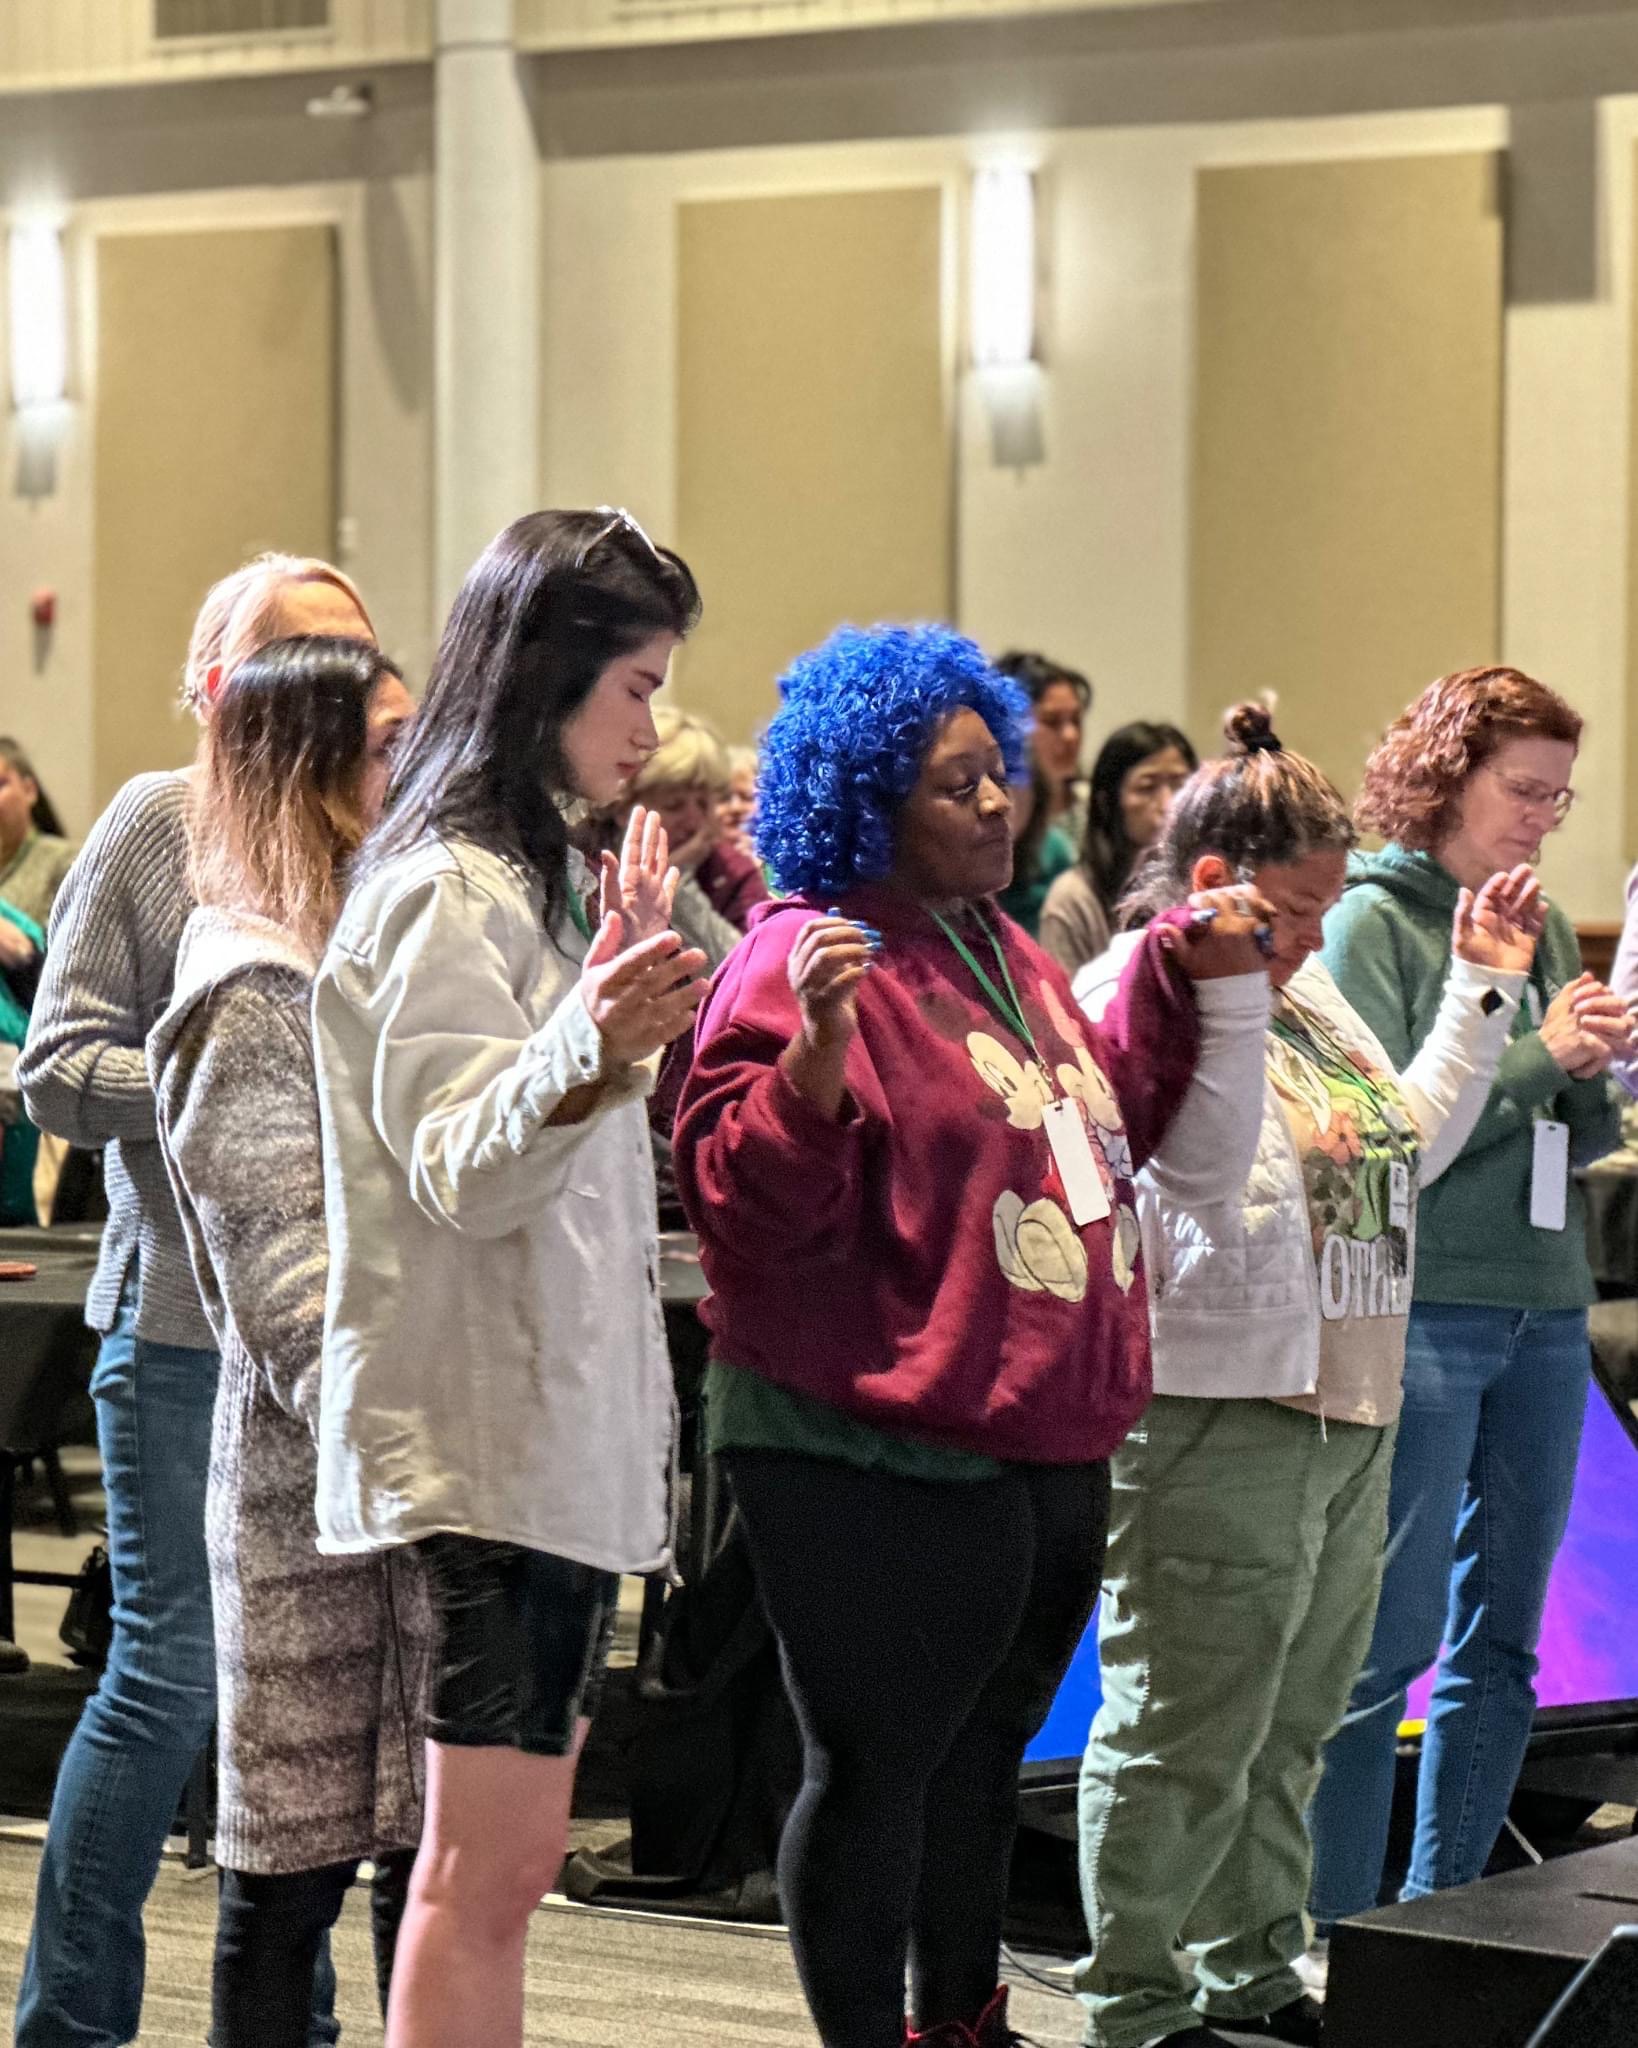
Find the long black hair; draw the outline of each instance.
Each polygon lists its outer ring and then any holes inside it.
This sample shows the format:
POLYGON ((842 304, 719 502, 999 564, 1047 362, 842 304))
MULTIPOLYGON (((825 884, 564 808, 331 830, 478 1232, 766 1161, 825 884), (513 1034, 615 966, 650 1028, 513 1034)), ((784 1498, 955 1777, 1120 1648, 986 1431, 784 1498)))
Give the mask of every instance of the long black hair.
POLYGON ((1087 677, 1078 670, 1056 661, 1040 651, 1011 649, 998 657, 994 665, 999 672, 1012 678, 1024 688, 1032 705, 1038 703, 1048 689, 1059 684, 1067 685, 1075 693, 1083 713, 1090 710, 1093 699, 1093 688, 1087 677))
POLYGON ((678 555, 654 545, 628 515, 603 508, 593 511, 540 511, 518 519, 496 536, 468 572, 449 614, 420 711, 396 768, 382 821, 364 846, 355 870, 362 877, 429 836, 465 838, 511 862, 544 888, 549 923, 561 908, 569 835, 556 795, 570 786, 561 744, 564 725, 587 699, 604 669, 661 633, 686 634, 699 619, 700 601, 693 575, 678 555))
POLYGON ((1116 729, 1104 742, 1095 761, 1090 779, 1087 826, 1081 857, 1106 913, 1113 910, 1143 849, 1134 845, 1126 832, 1121 794, 1125 778, 1134 767, 1156 754, 1176 748, 1192 772, 1198 765, 1198 757, 1186 734, 1167 722, 1135 721, 1116 729))
POLYGON ((66 837, 66 831, 60 815, 38 778, 28 754, 18 741, 9 736, 0 736, 0 755, 20 778, 34 782, 36 791, 31 817, 32 826, 43 835, 66 837))

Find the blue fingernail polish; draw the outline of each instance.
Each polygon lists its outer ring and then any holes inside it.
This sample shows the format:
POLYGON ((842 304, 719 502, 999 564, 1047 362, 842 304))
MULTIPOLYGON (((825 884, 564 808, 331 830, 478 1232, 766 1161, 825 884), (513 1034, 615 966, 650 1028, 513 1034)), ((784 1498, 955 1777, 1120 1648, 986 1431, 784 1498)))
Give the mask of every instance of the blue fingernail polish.
POLYGON ((882 935, 879 929, 862 921, 854 920, 856 928, 868 937, 880 940, 882 935))

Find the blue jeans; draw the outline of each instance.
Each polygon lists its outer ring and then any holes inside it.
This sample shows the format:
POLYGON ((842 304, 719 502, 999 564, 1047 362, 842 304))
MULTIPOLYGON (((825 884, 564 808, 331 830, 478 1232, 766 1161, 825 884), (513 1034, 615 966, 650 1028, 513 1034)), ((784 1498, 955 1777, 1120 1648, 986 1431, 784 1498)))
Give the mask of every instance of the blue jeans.
MULTIPOLYGON (((205 1496, 218 1365, 216 1353, 161 1344, 137 1336, 130 1287, 104 1340, 92 1380, 106 1494, 114 1599, 113 1641, 102 1681, 80 1717, 58 1774, 16 2012, 15 2048, 123 2048, 139 2031, 145 1965, 143 1910, 194 1761, 209 1738, 215 1714, 214 1646, 204 1528, 205 1496)), ((316 1987, 325 2019, 314 2026, 314 2042, 335 2041, 334 1980, 326 1949, 316 1987)))
POLYGON ((1392 1476, 1385 1575, 1370 1652, 1341 1729, 1328 1746, 1310 1818, 1315 1854, 1310 1909, 1320 1929, 1379 1903, 1394 1784, 1396 1737, 1411 1684, 1439 1657, 1420 1762, 1414 1847, 1402 1899, 1469 1882, 1481 1875, 1506 1817, 1535 1711, 1536 1649, 1552 1567, 1567 1524, 1589 1387, 1590 1355, 1585 1313, 1417 1303, 1409 1320, 1404 1403, 1392 1476))

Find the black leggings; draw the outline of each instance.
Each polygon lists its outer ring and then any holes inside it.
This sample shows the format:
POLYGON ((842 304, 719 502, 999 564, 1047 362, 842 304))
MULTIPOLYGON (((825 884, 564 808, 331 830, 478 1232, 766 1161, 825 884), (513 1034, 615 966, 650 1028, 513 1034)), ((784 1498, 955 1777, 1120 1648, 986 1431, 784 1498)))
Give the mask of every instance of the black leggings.
MULTIPOLYGON (((315 1962, 324 1933, 335 1925, 359 1866, 355 1860, 277 1876, 223 1870, 213 1971, 211 2048, 310 2048, 315 1962)), ((395 1950, 416 1851, 403 1849, 377 1855, 370 1901, 379 2009, 385 2018, 395 1950)))
POLYGON ((900 2048, 907 1959, 914 2021, 923 2028, 974 2021, 995 1989, 1022 1752, 1044 1718, 1096 1603, 1108 1524, 1108 1466, 1010 1467, 996 1480, 935 1482, 904 1479, 802 1454, 750 1450, 724 1453, 804 1742, 804 1780, 781 1841, 777 1876, 802 1984, 825 2048, 900 2048))

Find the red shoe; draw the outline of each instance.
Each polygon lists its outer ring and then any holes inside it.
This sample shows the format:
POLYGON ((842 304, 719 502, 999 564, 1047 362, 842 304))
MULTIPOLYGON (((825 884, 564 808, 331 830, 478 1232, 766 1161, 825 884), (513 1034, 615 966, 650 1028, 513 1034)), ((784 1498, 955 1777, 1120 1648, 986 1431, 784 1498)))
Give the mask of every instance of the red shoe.
POLYGON ((1003 1985, 998 1988, 972 2027, 952 2021, 923 2032, 914 2032, 907 2023, 905 2036, 906 2048, 1025 2048, 1024 2039, 1009 2028, 1007 2022, 1008 1987, 1003 1985))

